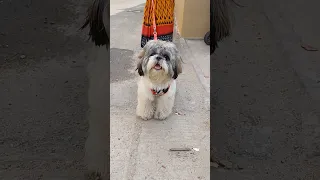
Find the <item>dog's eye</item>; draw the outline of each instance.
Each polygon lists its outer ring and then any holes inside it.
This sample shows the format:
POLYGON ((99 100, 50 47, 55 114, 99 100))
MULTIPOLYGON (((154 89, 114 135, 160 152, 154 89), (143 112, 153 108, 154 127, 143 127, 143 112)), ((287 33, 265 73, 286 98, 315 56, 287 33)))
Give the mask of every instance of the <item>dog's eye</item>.
POLYGON ((157 54, 154 52, 153 53, 152 52, 150 56, 153 56, 157 54))
POLYGON ((167 61, 170 60, 170 59, 168 55, 164 55, 164 57, 167 61))

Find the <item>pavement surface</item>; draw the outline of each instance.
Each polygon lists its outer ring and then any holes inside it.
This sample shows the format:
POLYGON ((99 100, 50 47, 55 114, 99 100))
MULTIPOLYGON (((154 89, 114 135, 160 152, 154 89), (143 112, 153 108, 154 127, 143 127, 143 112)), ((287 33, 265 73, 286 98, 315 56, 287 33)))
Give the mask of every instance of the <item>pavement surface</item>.
MULTIPOLYGON (((209 94, 199 79, 192 63, 193 58, 188 56, 186 53, 190 53, 190 48, 185 41, 181 41, 177 39, 176 43, 181 50, 185 64, 184 64, 183 73, 178 77, 177 82, 178 90, 173 114, 167 120, 161 121, 154 120, 144 121, 136 117, 135 112, 137 102, 136 97, 138 74, 132 71, 134 68, 134 61, 132 56, 140 49, 141 26, 144 4, 141 4, 134 7, 126 9, 111 16, 110 31, 111 36, 110 63, 110 78, 111 82, 110 93, 110 125, 111 129, 110 138, 110 149, 111 179, 157 179, 161 180, 182 179, 209 179, 210 173, 210 150, 209 143, 210 135, 209 112, 209 94), (199 151, 194 150, 186 152, 170 152, 169 148, 198 148, 199 151)), ((209 56, 209 46, 204 45, 206 48, 207 60, 209 56)), ((111 7, 116 5, 111 3, 111 7)))
POLYGON ((184 50, 185 49, 187 50, 183 53, 191 59, 190 63, 193 65, 193 66, 196 72, 198 78, 201 83, 204 87, 208 94, 210 95, 210 63, 209 58, 210 60, 210 53, 208 53, 209 46, 205 44, 203 39, 196 40, 180 39, 180 43, 185 44, 184 50))
POLYGON ((88 1, 73 1, 57 0, 53 1, 31 0, 29 1, 0 1, 0 100, 0 179, 5 180, 66 179, 83 179, 87 166, 84 160, 85 150, 85 144, 88 132, 88 124, 86 116, 88 109, 88 91, 89 85, 87 71, 88 62, 87 58, 93 44, 86 42, 86 32, 77 31, 83 22, 87 7, 88 1))
POLYGON ((319 88, 319 74, 320 70, 319 51, 308 51, 301 47, 305 44, 320 48, 318 32, 320 27, 312 17, 319 17, 319 12, 316 8, 319 3, 313 0, 307 2, 289 1, 263 1, 245 0, 240 3, 246 7, 233 7, 234 21, 233 35, 225 41, 221 43, 215 54, 211 58, 212 75, 211 100, 212 109, 211 130, 212 159, 211 178, 222 180, 253 180, 257 179, 270 180, 313 180, 320 179, 320 153, 319 97, 320 93, 319 88))

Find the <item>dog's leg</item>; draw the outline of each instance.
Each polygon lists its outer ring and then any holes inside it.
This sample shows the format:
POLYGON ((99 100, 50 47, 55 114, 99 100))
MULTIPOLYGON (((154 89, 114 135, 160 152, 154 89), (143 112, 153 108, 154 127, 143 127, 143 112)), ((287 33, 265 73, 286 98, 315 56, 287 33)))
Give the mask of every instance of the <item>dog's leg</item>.
POLYGON ((144 120, 148 120, 153 118, 154 113, 155 109, 154 102, 154 97, 147 93, 145 92, 148 92, 149 88, 146 87, 144 81, 142 77, 138 83, 137 99, 137 103, 138 102, 136 110, 136 115, 144 120))
POLYGON ((163 120, 167 118, 172 112, 175 100, 176 90, 176 81, 173 81, 170 88, 168 92, 162 96, 158 97, 157 101, 156 102, 156 110, 154 116, 155 119, 163 120))
POLYGON ((153 102, 149 99, 142 95, 138 95, 138 103, 136 111, 137 116, 141 117, 144 120, 148 120, 152 119, 154 114, 155 108, 153 102))
POLYGON ((163 95, 165 96, 161 96, 157 99, 156 106, 156 111, 154 115, 155 120, 156 119, 162 120, 166 119, 172 112, 172 108, 173 110, 175 96, 173 95, 163 95))

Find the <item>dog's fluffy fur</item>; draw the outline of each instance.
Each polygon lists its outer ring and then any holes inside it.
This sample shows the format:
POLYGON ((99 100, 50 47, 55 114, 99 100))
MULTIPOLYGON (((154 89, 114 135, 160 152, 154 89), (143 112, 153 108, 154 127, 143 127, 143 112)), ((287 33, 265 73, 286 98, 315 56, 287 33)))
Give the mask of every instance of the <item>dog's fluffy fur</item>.
POLYGON ((144 120, 148 120, 153 118, 162 120, 167 118, 171 114, 174 103, 176 91, 176 82, 175 80, 182 71, 182 60, 178 50, 174 43, 157 40, 150 40, 144 47, 138 56, 137 68, 138 72, 141 77, 138 83, 138 103, 136 111, 137 116, 141 117, 144 120), (169 87, 168 91, 164 94, 159 96, 153 94, 151 89, 157 90, 155 91, 162 90, 167 88, 169 87))

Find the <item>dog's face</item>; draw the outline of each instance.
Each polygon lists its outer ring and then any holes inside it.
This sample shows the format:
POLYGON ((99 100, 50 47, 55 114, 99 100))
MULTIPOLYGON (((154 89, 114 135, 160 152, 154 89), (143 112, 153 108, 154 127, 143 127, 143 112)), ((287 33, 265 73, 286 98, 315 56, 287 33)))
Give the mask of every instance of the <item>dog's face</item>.
POLYGON ((174 43, 158 40, 149 40, 143 49, 138 56, 137 70, 140 76, 147 76, 151 79, 159 81, 167 79, 172 79, 170 78, 176 79, 181 72, 182 72, 181 57, 177 48, 174 43))

